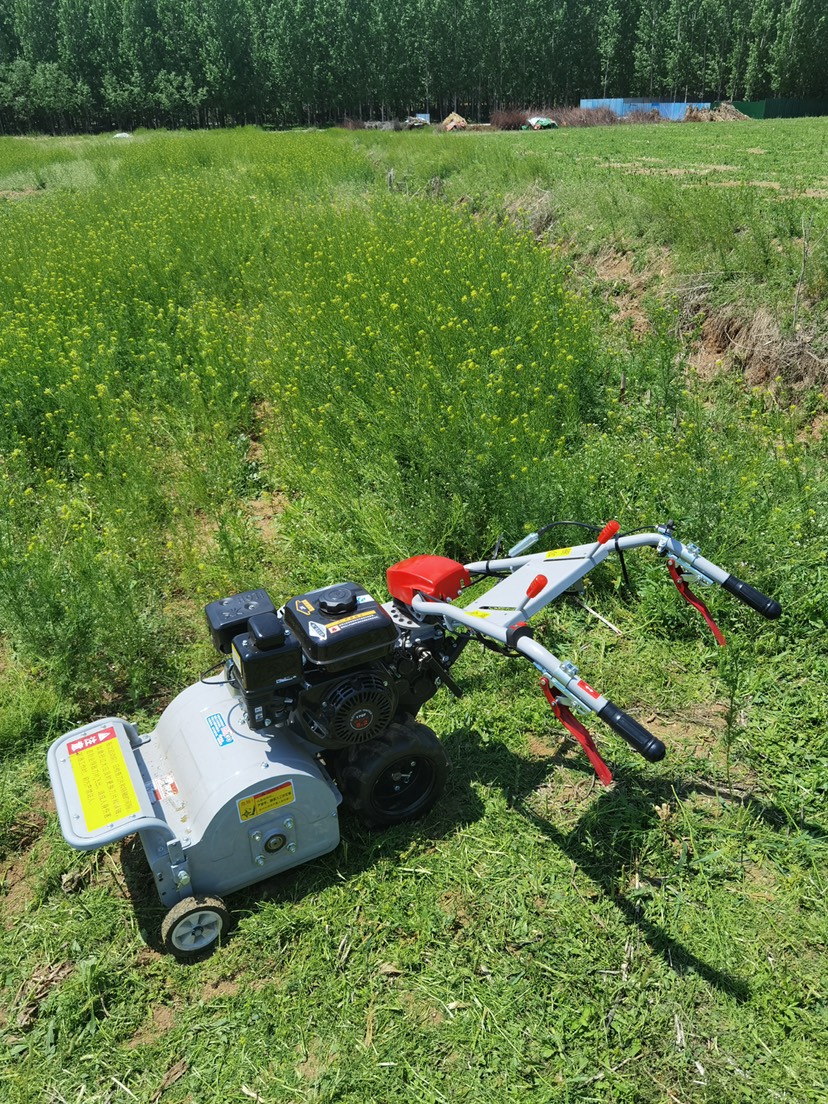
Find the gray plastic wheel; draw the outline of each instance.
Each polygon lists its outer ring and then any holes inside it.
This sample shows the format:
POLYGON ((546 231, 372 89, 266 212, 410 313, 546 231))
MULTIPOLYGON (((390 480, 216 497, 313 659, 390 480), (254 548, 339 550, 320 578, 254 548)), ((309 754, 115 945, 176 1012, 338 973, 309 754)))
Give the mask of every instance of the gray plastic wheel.
POLYGON ((183 899, 171 908, 162 923, 161 934, 165 949, 176 957, 185 958, 211 951, 230 924, 230 915, 221 898, 202 896, 183 899))

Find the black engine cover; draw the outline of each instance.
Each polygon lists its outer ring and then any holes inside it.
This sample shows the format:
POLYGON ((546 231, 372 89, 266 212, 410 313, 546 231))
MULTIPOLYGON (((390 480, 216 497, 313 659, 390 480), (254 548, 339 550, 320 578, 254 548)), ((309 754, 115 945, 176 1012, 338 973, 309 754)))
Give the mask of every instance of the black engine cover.
POLYGON ((390 654, 399 634, 390 615, 364 588, 352 582, 345 582, 293 598, 284 606, 284 621, 299 640, 306 658, 332 672, 342 670, 381 659, 390 654))
POLYGON ((325 748, 334 749, 364 743, 383 732, 392 721, 397 705, 397 694, 386 671, 378 665, 353 672, 346 677, 324 681, 301 691, 292 719, 296 721, 307 739, 325 748))

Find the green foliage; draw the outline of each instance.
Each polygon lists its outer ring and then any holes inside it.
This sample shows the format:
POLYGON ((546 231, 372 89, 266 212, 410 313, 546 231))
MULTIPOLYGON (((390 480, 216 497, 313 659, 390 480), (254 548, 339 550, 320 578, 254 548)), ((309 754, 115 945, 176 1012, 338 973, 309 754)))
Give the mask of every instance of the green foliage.
POLYGON ((80 130, 112 126, 199 126, 250 122, 291 125, 398 116, 427 109, 440 119, 455 108, 481 121, 503 107, 575 103, 581 96, 634 95, 685 100, 760 98, 776 94, 812 97, 826 95, 825 14, 819 0, 703 0, 690 6, 683 0, 618 0, 574 6, 567 0, 524 0, 518 11, 488 0, 486 4, 400 0, 346 5, 340 0, 254 3, 246 0, 97 0, 92 4, 73 0, 0 0, 0 127, 7 131, 80 130))

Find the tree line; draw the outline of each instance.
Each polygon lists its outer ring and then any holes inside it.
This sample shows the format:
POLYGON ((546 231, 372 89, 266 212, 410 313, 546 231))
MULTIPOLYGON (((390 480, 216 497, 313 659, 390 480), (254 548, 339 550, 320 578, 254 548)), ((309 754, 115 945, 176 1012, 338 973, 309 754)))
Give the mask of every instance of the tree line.
POLYGON ((828 4, 823 0, 524 0, 510 8, 505 0, 213 0, 0 0, 0 131, 130 129, 138 125, 201 126, 232 123, 313 124, 399 116, 425 110, 440 118, 453 109, 484 120, 493 109, 576 103, 581 96, 635 96, 682 100, 755 99, 767 96, 828 96, 828 4))

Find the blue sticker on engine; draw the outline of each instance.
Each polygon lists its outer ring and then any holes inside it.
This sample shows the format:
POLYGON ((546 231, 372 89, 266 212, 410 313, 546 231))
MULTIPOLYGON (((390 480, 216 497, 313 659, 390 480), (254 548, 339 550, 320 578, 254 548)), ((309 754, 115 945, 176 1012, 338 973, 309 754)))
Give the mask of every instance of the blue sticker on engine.
POLYGON ((220 748, 230 745, 234 742, 232 733, 222 714, 218 713, 207 717, 206 720, 220 748))

